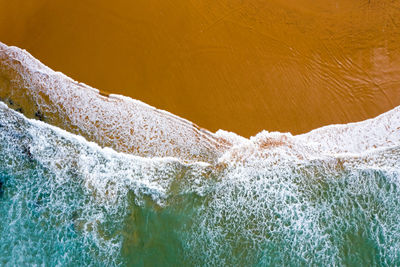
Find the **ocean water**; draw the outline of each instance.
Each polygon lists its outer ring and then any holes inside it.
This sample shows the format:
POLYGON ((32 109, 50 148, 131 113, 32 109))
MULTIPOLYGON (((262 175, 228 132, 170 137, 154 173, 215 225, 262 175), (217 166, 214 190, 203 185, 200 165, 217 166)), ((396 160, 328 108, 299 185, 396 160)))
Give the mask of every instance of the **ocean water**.
POLYGON ((9 266, 39 265, 50 266, 273 266, 396 266, 400 264, 400 106, 373 119, 355 123, 323 127, 302 135, 264 131, 248 139, 226 131, 211 133, 167 112, 159 111, 140 102, 119 96, 102 96, 95 90, 48 69, 25 51, 1 45, 0 54, 0 216, 0 265, 9 266))
POLYGON ((185 164, 174 158, 145 158, 116 152, 87 141, 81 137, 39 121, 28 119, 0 103, 0 174, 1 184, 0 265, 102 265, 173 266, 177 265, 250 266, 298 265, 392 266, 400 263, 400 146, 397 144, 362 154, 347 154, 332 156, 314 153, 311 148, 297 142, 296 137, 264 132, 263 140, 268 137, 280 140, 266 148, 255 147, 257 139, 237 147, 237 151, 226 154, 219 167, 204 163, 185 164))

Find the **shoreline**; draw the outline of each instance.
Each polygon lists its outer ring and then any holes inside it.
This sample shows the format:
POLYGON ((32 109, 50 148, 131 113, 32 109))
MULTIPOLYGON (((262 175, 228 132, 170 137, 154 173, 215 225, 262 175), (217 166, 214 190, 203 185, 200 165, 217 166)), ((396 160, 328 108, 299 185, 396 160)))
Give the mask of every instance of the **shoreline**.
POLYGON ((185 163, 191 163, 201 161, 211 164, 223 162, 226 157, 232 158, 254 152, 262 154, 270 148, 289 145, 293 142, 300 144, 304 143, 310 150, 323 155, 331 155, 352 154, 387 147, 400 141, 396 135, 400 123, 399 106, 376 117, 354 123, 334 124, 314 129, 307 133, 298 135, 287 133, 262 131, 248 139, 235 133, 218 130, 215 134, 181 117, 126 96, 111 94, 105 97, 98 90, 83 83, 77 82, 60 72, 55 72, 36 59, 26 51, 0 43, 0 100, 8 106, 29 118, 33 118, 82 136, 88 140, 95 142, 102 147, 109 147, 117 151, 144 157, 174 157, 185 163))
POLYGON ((108 97, 102 96, 97 89, 75 81, 60 72, 55 72, 36 59, 26 51, 0 43, 0 84, 1 88, 0 97, 8 106, 30 118, 38 119, 76 134, 84 136, 88 141, 93 141, 104 147, 111 147, 117 151, 129 153, 145 157, 163 157, 174 156, 186 162, 198 161, 215 162, 220 155, 230 144, 204 129, 200 128, 191 122, 166 111, 159 110, 141 101, 119 95, 112 94, 108 97))
POLYGON ((46 65, 67 75, 101 90, 101 94, 119 94, 128 96, 185 118, 213 132, 220 129, 234 132, 246 137, 252 136, 264 129, 299 134, 326 125, 358 121, 374 117, 400 104, 400 56, 398 28, 400 24, 400 5, 387 0, 369 3, 365 2, 337 0, 317 5, 307 0, 289 2, 280 0, 269 3, 233 3, 226 5, 220 2, 204 2, 205 6, 180 1, 169 4, 155 0, 151 3, 114 3, 88 0, 77 3, 62 1, 53 2, 42 0, 29 5, 20 0, 3 2, 4 7, 0 25, 0 34, 3 42, 25 48, 46 65), (63 18, 69 16, 67 24, 63 18))

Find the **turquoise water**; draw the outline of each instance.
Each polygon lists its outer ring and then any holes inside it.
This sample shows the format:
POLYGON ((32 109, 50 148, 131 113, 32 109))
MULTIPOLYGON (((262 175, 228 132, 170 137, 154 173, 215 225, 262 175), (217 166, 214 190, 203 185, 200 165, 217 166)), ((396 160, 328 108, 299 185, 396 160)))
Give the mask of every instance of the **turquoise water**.
POLYGON ((0 263, 6 266, 37 265, 152 266, 304 266, 308 265, 331 266, 391 266, 400 265, 400 146, 396 145, 364 154, 335 156, 310 155, 301 150, 301 145, 271 147, 265 151, 244 156, 244 160, 233 160, 220 168, 202 163, 184 164, 173 158, 157 158, 149 159, 118 153, 110 149, 104 149, 79 137, 38 121, 30 120, 0 104, 0 263))

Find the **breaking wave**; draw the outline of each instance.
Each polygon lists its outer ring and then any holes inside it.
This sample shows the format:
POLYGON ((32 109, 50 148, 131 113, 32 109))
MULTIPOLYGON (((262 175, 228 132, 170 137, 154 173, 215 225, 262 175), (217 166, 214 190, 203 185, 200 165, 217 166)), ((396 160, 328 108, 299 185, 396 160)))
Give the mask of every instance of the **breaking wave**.
POLYGON ((397 265, 400 261, 400 107, 396 108, 376 118, 357 123, 327 126, 303 135, 263 132, 249 139, 223 131, 211 133, 171 114, 157 110, 140 102, 117 96, 106 97, 91 89, 47 68, 24 51, 2 45, 0 51, 1 61, 0 92, 5 104, 0 103, 0 247, 0 265, 183 265, 187 266, 332 265, 397 265))

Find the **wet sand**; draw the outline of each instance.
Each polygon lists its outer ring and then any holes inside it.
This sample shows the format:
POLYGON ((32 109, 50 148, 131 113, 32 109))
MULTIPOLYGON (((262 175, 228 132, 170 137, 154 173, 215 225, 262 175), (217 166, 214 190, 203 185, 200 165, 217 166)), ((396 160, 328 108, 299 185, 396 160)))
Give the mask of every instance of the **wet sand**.
POLYGON ((12 1, 0 0, 0 41, 23 48, 51 68, 108 93, 127 95, 185 118, 210 130, 225 129, 246 136, 254 135, 262 129, 302 133, 323 125, 363 120, 375 116, 400 104, 400 3, 389 1, 354 1, 350 0, 326 1, 296 0, 256 1, 164 1, 158 0, 124 1, 102 1, 88 0, 76 1, 16 0, 12 1))

